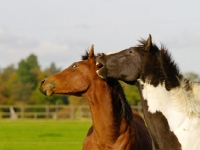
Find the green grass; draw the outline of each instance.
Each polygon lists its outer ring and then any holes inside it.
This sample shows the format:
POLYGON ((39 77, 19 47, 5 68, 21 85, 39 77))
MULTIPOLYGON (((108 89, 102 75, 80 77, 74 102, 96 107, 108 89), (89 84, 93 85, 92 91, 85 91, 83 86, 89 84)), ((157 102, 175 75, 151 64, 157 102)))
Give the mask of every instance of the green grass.
POLYGON ((1 121, 0 124, 0 150, 81 150, 82 148, 82 144, 89 128, 91 126, 91 122, 77 122, 55 121, 4 121, 6 122, 1 121))

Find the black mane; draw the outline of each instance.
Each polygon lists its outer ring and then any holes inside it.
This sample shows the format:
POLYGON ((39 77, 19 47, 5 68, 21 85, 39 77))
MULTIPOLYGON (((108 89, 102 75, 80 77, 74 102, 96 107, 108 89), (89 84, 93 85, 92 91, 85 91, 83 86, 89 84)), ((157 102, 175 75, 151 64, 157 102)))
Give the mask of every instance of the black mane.
POLYGON ((85 54, 84 54, 81 56, 82 60, 87 60, 88 58, 88 54, 89 56, 88 50, 85 50, 85 54))
POLYGON ((171 55, 166 48, 162 45, 160 51, 163 62, 163 66, 164 66, 167 79, 166 85, 167 89, 170 89, 174 87, 179 86, 180 82, 179 81, 183 76, 180 72, 180 71, 177 65, 172 59, 171 55))
POLYGON ((133 115, 131 107, 127 100, 122 86, 117 79, 112 78, 108 78, 106 82, 107 82, 107 83, 112 89, 113 95, 116 96, 112 98, 115 99, 120 99, 122 106, 122 108, 121 113, 122 117, 126 118, 127 121, 132 121, 133 117, 133 115))
MULTIPOLYGON (((146 64, 144 70, 143 79, 146 79, 144 78, 149 77, 151 81, 149 82, 152 84, 156 87, 159 83, 163 83, 164 80, 166 88, 168 91, 174 87, 179 86, 179 79, 183 78, 177 65, 173 60, 170 53, 168 51, 162 44, 160 49, 154 44, 152 44, 148 53, 147 51, 146 54, 147 55, 149 56, 145 58, 149 60, 145 60, 146 64)), ((137 49, 145 51, 146 42, 148 41, 142 39, 138 42, 142 43, 136 47, 137 49)))
MULTIPOLYGON (((126 118, 127 121, 132 121, 133 117, 132 111, 131 107, 126 98, 123 88, 117 79, 111 78, 107 78, 109 79, 106 79, 107 84, 112 88, 112 92, 115 93, 112 95, 116 95, 116 98, 114 99, 120 99, 120 100, 122 104, 121 116, 125 118, 126 118)), ((87 50, 84 52, 86 53, 81 56, 82 58, 82 60, 87 60, 88 58, 88 56, 89 54, 87 50)))

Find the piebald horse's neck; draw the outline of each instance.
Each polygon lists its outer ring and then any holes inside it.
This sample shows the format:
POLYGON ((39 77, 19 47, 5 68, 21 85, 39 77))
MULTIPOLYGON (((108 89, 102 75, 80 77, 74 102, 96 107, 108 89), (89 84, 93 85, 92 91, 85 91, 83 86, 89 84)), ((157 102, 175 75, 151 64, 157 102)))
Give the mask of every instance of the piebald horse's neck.
POLYGON ((171 100, 172 100, 169 93, 168 92, 165 88, 165 84, 160 84, 156 87, 148 83, 145 83, 141 81, 143 80, 138 80, 136 84, 136 85, 139 90, 142 101, 144 116, 149 129, 149 131, 153 140, 153 149, 161 149, 166 150, 170 149, 175 150, 180 150, 181 145, 179 140, 176 134, 175 136, 174 131, 178 129, 179 125, 185 120, 184 115, 178 111, 176 107, 171 100))
POLYGON ((121 117, 122 106, 121 101, 118 96, 112 93, 112 91, 111 87, 109 87, 105 81, 97 80, 95 82, 86 94, 87 99, 88 99, 91 111, 93 124, 95 133, 98 141, 102 143, 113 145, 113 144, 119 137, 121 133, 125 133, 128 129, 128 127, 129 123, 127 122, 125 118, 121 117))
POLYGON ((153 136, 154 142, 158 145, 160 149, 167 148, 165 147, 170 146, 169 143, 172 142, 171 147, 175 147, 176 150, 182 148, 182 150, 186 150, 190 149, 193 150, 200 149, 198 137, 200 134, 200 127, 198 126, 200 122, 199 116, 200 112, 200 108, 199 95, 200 88, 199 84, 195 83, 191 83, 186 80, 183 77, 180 81, 179 86, 174 87, 169 90, 166 89, 165 82, 159 83, 156 87, 148 82, 144 82, 141 80, 138 81, 137 86, 139 89, 143 103, 143 108, 146 121, 149 127, 150 131, 153 136), (162 139, 165 139, 163 146, 158 144, 161 143, 162 139), (157 126, 155 130, 153 126, 157 126), (155 121, 158 124, 154 124, 155 121), (186 137, 190 137, 189 139, 186 137))

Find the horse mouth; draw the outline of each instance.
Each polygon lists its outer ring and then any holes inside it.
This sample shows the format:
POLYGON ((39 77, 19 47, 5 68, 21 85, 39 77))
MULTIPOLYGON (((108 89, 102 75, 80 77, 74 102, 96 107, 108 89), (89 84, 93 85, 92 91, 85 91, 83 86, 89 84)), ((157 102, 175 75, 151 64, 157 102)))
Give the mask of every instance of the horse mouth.
POLYGON ((50 89, 44 89, 40 88, 40 92, 47 96, 49 96, 53 95, 53 91, 50 89))
POLYGON ((106 77, 106 69, 104 65, 102 63, 98 62, 96 63, 97 69, 96 73, 99 74, 97 75, 103 79, 107 78, 106 77))
POLYGON ((41 83, 40 88, 39 87, 40 92, 47 96, 49 96, 53 95, 53 87, 55 87, 51 84, 45 84, 45 80, 44 79, 41 83))
POLYGON ((103 68, 104 65, 101 63, 97 62, 96 65, 99 71, 101 68, 103 68))

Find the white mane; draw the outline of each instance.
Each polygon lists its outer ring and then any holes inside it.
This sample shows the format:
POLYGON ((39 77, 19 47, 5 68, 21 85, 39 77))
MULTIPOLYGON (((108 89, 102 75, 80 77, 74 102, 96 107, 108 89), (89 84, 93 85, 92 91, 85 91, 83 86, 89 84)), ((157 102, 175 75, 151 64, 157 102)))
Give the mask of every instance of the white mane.
POLYGON ((200 83, 196 82, 191 82, 193 81, 185 82, 187 81, 183 78, 184 79, 180 80, 180 86, 174 89, 172 89, 173 97, 174 97, 173 99, 174 101, 182 112, 185 112, 188 117, 200 117, 200 83))

